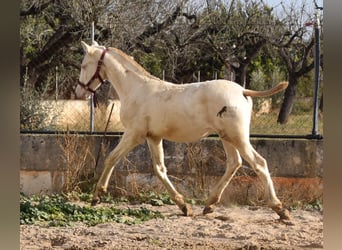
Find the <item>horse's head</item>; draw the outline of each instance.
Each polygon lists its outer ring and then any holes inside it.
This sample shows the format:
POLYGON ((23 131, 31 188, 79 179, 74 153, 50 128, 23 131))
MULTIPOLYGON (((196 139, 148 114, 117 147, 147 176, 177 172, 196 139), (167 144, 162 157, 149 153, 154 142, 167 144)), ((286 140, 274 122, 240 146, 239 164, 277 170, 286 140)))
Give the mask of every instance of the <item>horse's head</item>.
POLYGON ((85 55, 82 62, 79 80, 75 90, 76 98, 79 99, 83 99, 88 97, 98 89, 104 81, 102 77, 103 71, 101 66, 106 52, 106 48, 99 46, 95 41, 91 46, 82 41, 81 44, 84 51, 85 55))

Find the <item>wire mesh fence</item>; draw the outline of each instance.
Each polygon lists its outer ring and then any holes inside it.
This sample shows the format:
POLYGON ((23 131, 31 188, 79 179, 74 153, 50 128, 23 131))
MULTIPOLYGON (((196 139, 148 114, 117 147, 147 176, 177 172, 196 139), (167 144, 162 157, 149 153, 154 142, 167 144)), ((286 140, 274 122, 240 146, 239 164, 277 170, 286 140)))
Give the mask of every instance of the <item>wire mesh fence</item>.
MULTIPOLYGON (((120 109, 121 105, 119 99, 102 102, 92 110, 92 100, 42 100, 32 95, 22 94, 21 115, 21 132, 32 133, 36 132, 39 133, 54 133, 64 131, 72 131, 84 133, 101 133, 105 132, 112 133, 120 133, 124 132, 124 127, 120 120, 120 109)), ((255 98, 251 118, 251 123, 250 130, 251 136, 262 137, 281 137, 286 136, 293 137, 304 137, 312 135, 314 103, 313 97, 297 98, 287 123, 280 125, 277 121, 280 106, 279 102, 283 94, 281 94, 276 100, 269 98, 255 98)), ((318 126, 318 134, 323 135, 323 113, 319 112, 318 126)))
MULTIPOLYGON (((108 122, 107 133, 121 133, 125 131, 119 117, 120 102, 111 86, 101 86, 96 95, 100 101, 100 106, 93 108, 94 103, 90 100, 74 100, 74 91, 79 74, 82 57, 81 48, 74 50, 75 57, 65 58, 69 64, 53 64, 44 68, 44 72, 40 74, 38 82, 35 70, 41 69, 41 63, 45 60, 50 61, 64 55, 57 53, 52 58, 47 54, 40 55, 40 60, 31 60, 25 67, 21 67, 21 84, 20 127, 22 133, 55 133, 65 131, 73 131, 81 133, 103 133, 108 122), (35 90, 38 86, 31 86, 34 81, 40 85, 38 94, 35 90), (113 111, 110 116, 110 111, 113 106, 113 111)), ((314 90, 315 86, 313 82, 307 95, 298 97, 295 102, 288 120, 284 125, 277 122, 280 108, 284 93, 279 93, 270 98, 253 98, 253 110, 251 118, 250 135, 257 137, 309 137, 313 135, 313 126, 317 127, 319 135, 323 135, 323 112, 319 112, 317 124, 315 124, 314 113, 315 107, 314 90)), ((261 72, 256 71, 251 74, 252 89, 263 90, 270 87, 261 72)), ((228 79, 232 78, 231 73, 224 70, 217 70, 210 74, 213 79, 223 78, 228 79)), ((192 73, 192 78, 187 80, 194 82, 201 81, 205 74, 201 74, 201 70, 192 73)), ((272 86, 276 84, 285 77, 275 71, 272 86)), ((167 71, 163 70, 161 74, 156 77, 163 79, 171 79, 167 71)), ((57 50, 63 48, 64 44, 56 44, 50 47, 57 50)), ((322 87, 318 90, 322 93, 322 87)))
MULTIPOLYGON (((120 102, 115 94, 115 90, 109 85, 104 85, 99 88, 96 95, 98 95, 99 105, 94 108, 94 104, 92 99, 84 100, 78 100, 72 99, 72 89, 68 90, 71 94, 70 99, 60 99, 58 93, 61 89, 57 86, 63 86, 66 79, 76 86, 79 70, 73 69, 71 75, 68 70, 62 71, 51 71, 56 74, 47 79, 46 89, 42 92, 38 93, 25 85, 21 90, 20 121, 21 133, 55 133, 65 131, 72 131, 82 133, 101 133, 105 132, 112 133, 120 133, 124 132, 124 127, 120 120, 120 102), (54 93, 50 94, 50 98, 47 99, 41 98, 51 85, 55 86, 54 93), (115 97, 109 100, 110 96, 115 97), (105 128, 108 122, 108 129, 105 128)), ((314 96, 298 97, 295 102, 288 120, 284 125, 277 122, 280 108, 283 99, 284 91, 269 98, 253 98, 253 111, 251 117, 250 133, 252 137, 282 137, 286 136, 293 137, 305 137, 310 138, 313 134, 313 126, 317 127, 319 136, 323 136, 323 114, 320 110, 317 124, 315 124, 314 113, 315 104, 314 96)), ((269 87, 265 85, 258 85, 256 79, 253 86, 259 90, 263 90, 269 87)), ((200 81, 200 71, 193 73, 193 82, 200 81)), ((217 75, 225 75, 221 72, 213 72, 213 77, 217 78, 217 75)), ((24 82, 28 81, 28 74, 23 74, 24 82)), ((165 77, 164 70, 161 78, 165 77)), ((314 88, 314 82, 311 87, 314 88)))
MULTIPOLYGON (((97 107, 93 109, 93 103, 88 100, 74 100, 74 89, 78 79, 83 52, 79 44, 81 40, 91 41, 95 38, 107 46, 120 45, 131 51, 130 55, 139 57, 139 53, 135 53, 133 44, 142 46, 140 33, 144 28, 140 18, 131 23, 125 22, 140 14, 136 10, 126 17, 124 12, 118 12, 112 17, 107 13, 97 20, 97 27, 89 27, 90 19, 86 18, 90 6, 83 6, 81 2, 76 4, 66 0, 63 5, 57 6, 59 11, 64 12, 64 19, 55 18, 55 23, 51 26, 52 19, 35 16, 25 15, 25 11, 21 13, 22 17, 20 26, 21 40, 20 50, 21 58, 20 68, 21 78, 20 132, 54 133, 62 131, 73 131, 81 133, 103 133, 108 122, 107 132, 120 133, 125 130, 119 119, 120 103, 110 91, 102 86, 98 94, 105 96, 105 100, 97 107), (122 19, 113 17, 119 15, 123 15, 122 19), (110 111, 113 106, 113 111, 110 116, 110 111), (39 89, 39 94, 34 91, 39 89)), ((312 81, 312 86, 305 87, 311 90, 297 98, 295 102, 288 120, 284 125, 277 122, 281 103, 284 93, 280 93, 271 98, 254 98, 254 102, 250 132, 252 136, 270 136, 274 137, 289 136, 305 137, 313 134, 313 126, 318 127, 318 134, 323 135, 323 112, 318 114, 318 123, 314 123, 315 102, 313 90, 315 86, 312 81)), ((194 44, 194 49, 186 48, 182 50, 178 47, 168 47, 162 35, 153 42, 159 46, 166 45, 166 50, 161 50, 157 59, 154 52, 140 57, 141 63, 158 73, 157 77, 171 81, 182 68, 179 60, 191 68, 183 72, 177 80, 187 82, 222 78, 235 80, 226 69, 222 71, 222 65, 214 60, 207 60, 206 71, 196 70, 202 68, 191 63, 197 60, 196 55, 192 60, 184 60, 184 53, 199 55, 195 53, 201 50, 198 44, 194 44), (174 48, 178 48, 177 53, 173 56, 174 48)), ((251 76, 253 82, 252 89, 263 90, 271 86, 259 84, 267 81, 260 71, 251 76)), ((190 32, 194 26, 189 21, 182 23, 175 22, 174 30, 181 25, 180 31, 190 32), (183 29, 188 22, 190 30, 183 29)), ((272 86, 287 78, 279 74, 272 75, 272 86)), ((144 46, 154 45, 151 41, 145 37, 144 46)), ((46 10, 54 14, 56 5, 46 10)), ((109 10, 110 14, 115 6, 109 5, 109 9, 104 8, 103 11, 109 10)), ((225 40, 224 44, 228 44, 235 48, 236 44, 225 40)), ((164 34, 173 33, 167 30, 164 34)), ((122 10, 129 9, 125 5, 122 10)), ((23 5, 24 10, 29 6, 23 5)), ((140 16, 144 20, 145 14, 140 16)))

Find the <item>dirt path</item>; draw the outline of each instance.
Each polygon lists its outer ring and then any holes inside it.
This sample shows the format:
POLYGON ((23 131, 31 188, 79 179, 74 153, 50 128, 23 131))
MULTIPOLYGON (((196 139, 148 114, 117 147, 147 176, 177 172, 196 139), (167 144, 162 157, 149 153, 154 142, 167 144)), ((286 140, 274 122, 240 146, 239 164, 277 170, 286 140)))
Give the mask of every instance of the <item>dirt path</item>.
POLYGON ((271 209, 264 207, 218 207, 214 213, 205 216, 201 215, 202 206, 194 206, 195 217, 183 217, 177 207, 172 205, 166 205, 159 207, 148 205, 141 205, 137 206, 129 205, 124 207, 138 208, 143 206, 154 211, 159 211, 166 215, 166 219, 154 219, 139 225, 128 225, 116 223, 108 223, 90 227, 82 224, 72 227, 45 227, 20 225, 20 242, 22 250, 39 249, 62 249, 66 250, 89 249, 201 249, 300 249, 323 249, 323 212, 298 210, 291 212, 293 226, 277 221, 278 217, 271 209))

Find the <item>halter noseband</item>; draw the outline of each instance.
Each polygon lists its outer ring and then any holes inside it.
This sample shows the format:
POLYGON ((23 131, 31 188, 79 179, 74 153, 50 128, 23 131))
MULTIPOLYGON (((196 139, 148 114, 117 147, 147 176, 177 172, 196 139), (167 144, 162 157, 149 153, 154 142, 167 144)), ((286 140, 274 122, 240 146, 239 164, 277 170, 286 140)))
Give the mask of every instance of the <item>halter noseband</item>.
POLYGON ((106 53, 108 51, 107 48, 105 48, 102 53, 100 58, 98 62, 97 68, 94 74, 90 80, 85 84, 79 80, 78 79, 78 84, 84 88, 86 90, 94 94, 95 96, 96 90, 101 84, 103 84, 105 83, 100 74, 101 65, 103 64, 103 60, 106 53), (98 78, 100 80, 100 84, 95 90, 91 89, 90 86, 93 81, 98 78))

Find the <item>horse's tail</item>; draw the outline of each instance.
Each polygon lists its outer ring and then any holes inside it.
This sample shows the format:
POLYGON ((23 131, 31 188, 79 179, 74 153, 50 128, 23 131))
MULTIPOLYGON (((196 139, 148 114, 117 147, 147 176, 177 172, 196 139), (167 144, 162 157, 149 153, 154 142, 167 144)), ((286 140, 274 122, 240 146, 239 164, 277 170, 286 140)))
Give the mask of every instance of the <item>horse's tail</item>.
POLYGON ((244 96, 259 97, 265 97, 273 95, 287 88, 288 84, 288 82, 280 82, 279 84, 272 88, 268 90, 262 91, 258 91, 246 89, 244 90, 243 91, 244 96))

